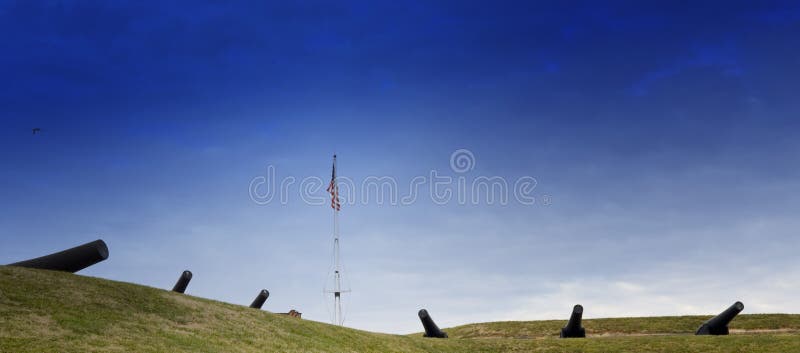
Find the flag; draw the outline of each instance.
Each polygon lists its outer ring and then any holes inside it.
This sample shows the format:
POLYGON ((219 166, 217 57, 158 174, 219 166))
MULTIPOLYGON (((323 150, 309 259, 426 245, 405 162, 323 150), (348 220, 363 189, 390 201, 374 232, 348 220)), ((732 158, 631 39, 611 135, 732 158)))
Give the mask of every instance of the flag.
POLYGON ((334 161, 332 169, 332 177, 329 185, 327 189, 331 196, 331 206, 334 210, 339 211, 341 206, 339 199, 338 191, 338 187, 336 184, 336 164, 335 162, 336 156, 334 156, 334 161))

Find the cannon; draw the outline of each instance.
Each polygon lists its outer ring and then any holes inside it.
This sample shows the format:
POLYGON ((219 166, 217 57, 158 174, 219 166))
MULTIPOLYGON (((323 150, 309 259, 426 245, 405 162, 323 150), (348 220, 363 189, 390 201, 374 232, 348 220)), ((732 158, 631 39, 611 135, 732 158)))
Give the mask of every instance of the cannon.
POLYGON ((99 239, 94 241, 55 253, 27 260, 9 264, 9 266, 14 266, 49 270, 62 271, 74 273, 107 259, 109 255, 108 247, 103 240, 99 239))
POLYGON ((446 332, 440 330, 434 322, 428 313, 426 309, 422 309, 417 313, 421 321, 425 331, 424 337, 433 338, 447 338, 448 336, 446 332))
POLYGON ((585 338, 586 336, 585 329, 581 325, 582 316, 583 308, 580 304, 573 306, 573 310, 569 320, 566 326, 562 328, 560 334, 560 338, 585 338))
POLYGON ((263 305, 269 296, 270 293, 266 289, 262 289, 254 300, 250 305, 250 308, 253 308, 260 309, 263 305))
POLYGON ((180 293, 184 293, 189 283, 192 278, 192 274, 190 270, 186 270, 182 272, 182 273, 172 290, 172 291, 180 293))
POLYGON ((729 330, 728 325, 744 308, 744 304, 738 301, 721 313, 705 322, 699 327, 695 334, 698 335, 729 335, 729 330))

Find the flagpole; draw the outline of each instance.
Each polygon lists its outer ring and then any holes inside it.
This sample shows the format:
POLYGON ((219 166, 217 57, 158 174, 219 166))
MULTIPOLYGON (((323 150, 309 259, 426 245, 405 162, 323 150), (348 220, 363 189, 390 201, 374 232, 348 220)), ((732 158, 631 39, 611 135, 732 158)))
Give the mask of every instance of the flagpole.
POLYGON ((338 187, 336 183, 336 175, 337 161, 335 153, 333 159, 333 165, 331 183, 328 190, 332 196, 331 205, 333 213, 334 259, 334 266, 333 291, 325 291, 334 294, 334 313, 332 323, 336 325, 342 326, 344 322, 344 317, 341 297, 341 293, 350 292, 342 288, 342 272, 340 256, 339 211, 340 207, 338 195, 338 187))
MULTIPOLYGON (((335 316, 334 315, 335 324, 339 325, 343 325, 342 311, 341 306, 341 284, 340 261, 339 238, 339 227, 338 210, 334 207, 332 207, 334 220, 333 224, 334 240, 334 263, 335 285, 334 294, 335 316)), ((337 188, 336 183, 336 171, 337 161, 335 153, 333 159, 333 176, 334 188, 337 188)), ((338 196, 338 189, 337 191, 337 198, 338 196)))

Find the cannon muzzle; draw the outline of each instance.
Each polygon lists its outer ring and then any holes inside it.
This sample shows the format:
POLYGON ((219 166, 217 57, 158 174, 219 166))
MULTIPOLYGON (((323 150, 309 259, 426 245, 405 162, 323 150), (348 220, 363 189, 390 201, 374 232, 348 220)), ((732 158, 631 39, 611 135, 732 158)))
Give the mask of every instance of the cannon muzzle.
POLYGON ((738 301, 718 315, 710 319, 701 325, 696 332, 696 335, 728 335, 729 331, 728 324, 744 309, 744 305, 738 301))
POLYGON ((189 283, 192 278, 192 274, 190 270, 185 270, 181 275, 172 290, 172 291, 180 293, 184 293, 189 283))
POLYGON ((583 308, 580 304, 574 306, 572 313, 568 322, 566 326, 561 329, 560 338, 582 338, 586 337, 585 330, 581 325, 582 318, 583 308))
POLYGON ((434 322, 428 313, 426 309, 422 309, 417 313, 421 321, 425 331, 424 337, 435 338, 446 338, 448 337, 446 332, 440 330, 434 322))
POLYGON ((9 266, 15 266, 39 269, 62 271, 74 273, 95 264, 107 259, 109 255, 108 247, 103 240, 98 239, 94 241, 52 254, 28 260, 18 262, 10 264, 9 266))
POLYGON ((250 308, 262 309, 261 308, 269 296, 269 291, 265 290, 267 289, 262 289, 254 300, 250 305, 250 308))

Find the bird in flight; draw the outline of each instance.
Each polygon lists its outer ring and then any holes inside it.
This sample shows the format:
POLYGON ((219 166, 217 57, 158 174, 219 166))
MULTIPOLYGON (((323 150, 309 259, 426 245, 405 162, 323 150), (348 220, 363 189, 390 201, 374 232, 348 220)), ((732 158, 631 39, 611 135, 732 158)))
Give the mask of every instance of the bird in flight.
POLYGON ((32 134, 35 135, 41 133, 41 129, 39 128, 33 128, 32 130, 32 134))

